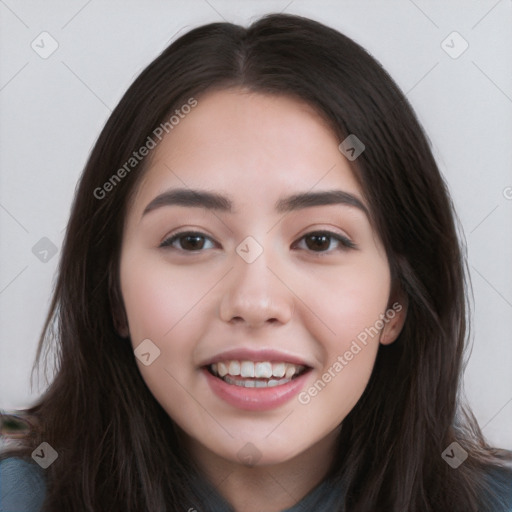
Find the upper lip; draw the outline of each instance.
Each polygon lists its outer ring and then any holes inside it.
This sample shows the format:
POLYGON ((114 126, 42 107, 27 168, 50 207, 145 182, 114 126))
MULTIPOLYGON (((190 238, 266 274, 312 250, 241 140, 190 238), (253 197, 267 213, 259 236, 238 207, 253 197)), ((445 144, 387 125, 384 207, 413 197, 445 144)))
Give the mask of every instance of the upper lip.
POLYGON ((309 367, 311 366, 300 357, 292 354, 271 349, 267 349, 259 350, 243 348, 236 348, 234 349, 227 350, 216 355, 200 364, 201 367, 210 365, 222 361, 239 360, 237 361, 270 362, 284 362, 309 367))

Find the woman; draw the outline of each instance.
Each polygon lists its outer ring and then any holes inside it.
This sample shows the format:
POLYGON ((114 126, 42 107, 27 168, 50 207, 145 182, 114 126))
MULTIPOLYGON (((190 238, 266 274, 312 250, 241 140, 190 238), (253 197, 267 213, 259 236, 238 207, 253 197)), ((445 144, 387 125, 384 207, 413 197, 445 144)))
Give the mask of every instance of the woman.
POLYGON ((33 505, 44 510, 200 510, 493 511, 512 511, 512 476, 504 460, 510 455, 487 446, 472 415, 459 402, 458 390, 466 331, 464 267, 449 196, 422 130, 405 97, 380 65, 359 46, 333 29, 298 16, 270 15, 245 28, 223 22, 200 27, 174 41, 135 81, 111 115, 92 152, 78 187, 64 245, 58 281, 37 357, 49 340, 55 318, 59 365, 54 381, 36 405, 26 411, 31 424, 23 445, 2 455, 4 481, 25 470, 41 487, 33 505), (42 471, 31 460, 37 461, 51 463, 42 471))

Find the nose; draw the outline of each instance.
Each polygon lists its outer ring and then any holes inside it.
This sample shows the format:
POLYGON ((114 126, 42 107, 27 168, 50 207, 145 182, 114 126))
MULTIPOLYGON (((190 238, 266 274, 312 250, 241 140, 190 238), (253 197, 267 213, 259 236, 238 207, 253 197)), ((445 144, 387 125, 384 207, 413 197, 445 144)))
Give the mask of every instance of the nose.
POLYGON ((280 276, 276 270, 267 266, 268 261, 265 250, 254 262, 248 263, 237 256, 235 263, 235 267, 229 276, 229 281, 225 283, 226 288, 222 296, 220 307, 220 317, 224 322, 245 324, 249 327, 259 327, 266 324, 276 323, 285 324, 289 322, 293 315, 294 309, 294 296, 290 289, 286 286, 284 276, 280 276))

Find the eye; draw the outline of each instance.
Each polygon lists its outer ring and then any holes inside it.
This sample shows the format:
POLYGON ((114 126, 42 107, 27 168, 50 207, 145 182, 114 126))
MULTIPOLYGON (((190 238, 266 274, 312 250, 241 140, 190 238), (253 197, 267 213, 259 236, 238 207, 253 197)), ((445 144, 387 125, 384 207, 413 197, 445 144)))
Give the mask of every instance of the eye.
MULTIPOLYGON (((332 243, 335 242, 338 250, 352 249, 357 247, 351 240, 344 236, 330 231, 309 232, 293 245, 297 246, 300 242, 304 240, 306 245, 306 249, 313 252, 322 253, 332 252, 332 243)), ((203 249, 213 248, 214 246, 210 238, 203 233, 199 232, 184 231, 177 233, 166 239, 160 245, 161 248, 169 247, 188 252, 199 252, 203 249), (211 247, 205 247, 205 241, 210 241, 211 247), (178 241, 179 247, 175 246, 178 241)))
MULTIPOLYGON (((198 232, 181 232, 175 234, 163 241, 160 245, 160 247, 171 247, 176 249, 180 249, 189 252, 196 252, 200 251, 205 248, 205 239, 206 240, 212 240, 202 233, 198 232), (178 240, 181 247, 177 247, 174 245, 178 240)), ((211 247, 206 247, 207 248, 213 248, 211 247)))
POLYGON ((311 251, 319 253, 332 252, 332 243, 335 242, 338 250, 354 249, 356 246, 351 240, 344 236, 330 231, 320 231, 316 232, 311 232, 306 234, 299 240, 297 244, 304 240, 307 249, 311 251))

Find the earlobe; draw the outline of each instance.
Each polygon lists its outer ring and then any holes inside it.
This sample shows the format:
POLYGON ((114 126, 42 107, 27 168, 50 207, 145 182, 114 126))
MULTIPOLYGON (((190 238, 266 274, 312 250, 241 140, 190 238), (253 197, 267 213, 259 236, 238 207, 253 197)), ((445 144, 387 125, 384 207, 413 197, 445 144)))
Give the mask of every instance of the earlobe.
POLYGON ((407 314, 407 306, 408 302, 405 295, 398 300, 393 302, 387 310, 385 314, 385 324, 382 330, 379 342, 384 345, 388 345, 394 342, 398 337, 404 326, 407 314))
POLYGON ((110 298, 112 319, 114 327, 118 334, 123 338, 129 338, 129 331, 127 317, 123 306, 117 294, 113 294, 116 296, 110 298))
POLYGON ((114 327, 121 338, 128 338, 130 334, 129 331, 128 322, 123 303, 117 282, 113 282, 110 273, 109 278, 109 285, 108 292, 112 319, 114 327))
POLYGON ((112 316, 115 329, 121 338, 128 338, 129 336, 129 331, 126 319, 126 317, 123 312, 122 316, 123 320, 118 317, 122 315, 112 313, 112 316))

